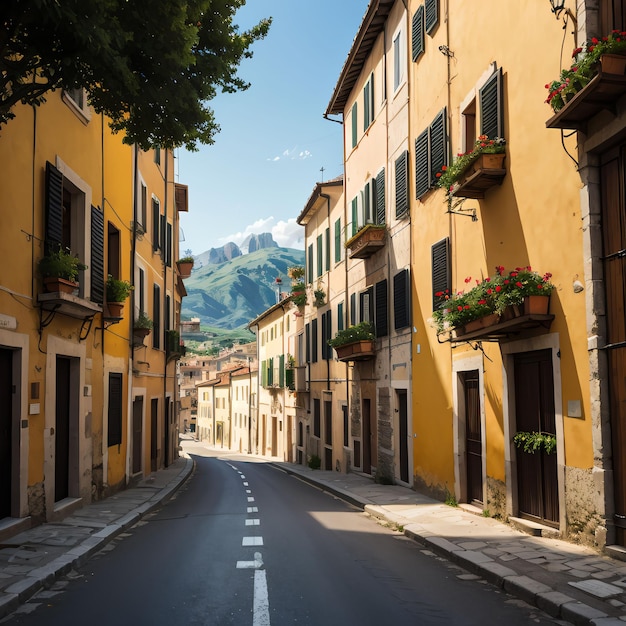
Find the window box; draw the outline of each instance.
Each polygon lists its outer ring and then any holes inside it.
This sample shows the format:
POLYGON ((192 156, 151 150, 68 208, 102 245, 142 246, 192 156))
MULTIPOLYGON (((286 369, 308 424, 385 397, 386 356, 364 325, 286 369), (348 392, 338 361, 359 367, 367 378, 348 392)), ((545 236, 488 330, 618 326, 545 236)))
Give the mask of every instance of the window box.
POLYGON ((68 293, 61 291, 45 293, 38 294, 38 301, 42 309, 48 311, 65 315, 74 318, 83 320, 92 317, 96 314, 102 312, 102 307, 96 303, 84 299, 72 293, 68 293))
POLYGON ((485 197, 485 192, 496 185, 500 185, 506 174, 506 170, 504 167, 504 160, 506 155, 503 151, 502 153, 482 153, 478 158, 473 161, 468 169, 460 178, 451 191, 451 194, 457 197, 480 199, 485 197))
POLYGON ((375 353, 374 340, 359 340, 359 341, 335 347, 335 350, 337 354, 337 359, 344 362, 351 361, 356 361, 369 360, 375 357, 375 353))
POLYGON ((366 259, 371 256, 379 250, 385 245, 386 229, 384 225, 380 225, 368 224, 361 229, 350 239, 345 244, 350 252, 350 258, 366 259))
POLYGON ((571 97, 562 108, 551 117, 546 123, 546 128, 585 130, 588 121, 602 110, 609 110, 615 113, 615 106, 618 99, 626 93, 626 74, 610 74, 602 71, 592 78, 589 83, 571 97))

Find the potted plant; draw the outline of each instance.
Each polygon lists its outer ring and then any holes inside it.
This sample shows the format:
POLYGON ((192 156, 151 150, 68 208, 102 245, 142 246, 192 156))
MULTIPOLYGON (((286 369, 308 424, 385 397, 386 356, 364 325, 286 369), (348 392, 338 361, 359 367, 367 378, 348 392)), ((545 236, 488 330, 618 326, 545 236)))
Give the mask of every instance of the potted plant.
POLYGON ((141 339, 142 343, 145 337, 150 333, 153 327, 153 322, 147 315, 143 310, 140 310, 138 317, 134 320, 133 331, 134 335, 141 339))
POLYGON ((626 70, 626 31, 614 30, 608 35, 599 39, 594 37, 573 51, 572 56, 573 61, 570 68, 564 68, 558 78, 544 85, 548 91, 546 103, 550 104, 554 112, 560 111, 570 99, 585 87, 598 72, 623 75, 626 70))
POLYGON ((322 284, 321 279, 318 282, 317 286, 313 293, 314 299, 314 304, 317 308, 325 305, 326 294, 322 284))
POLYGON ((194 257, 190 255, 181 258, 176 262, 178 269, 181 278, 189 278, 193 267, 195 262, 194 257))
MULTIPOLYGON (((436 175, 438 186, 446 190, 447 197, 457 194, 463 196, 463 193, 458 193, 465 177, 479 171, 498 171, 497 175, 492 176, 493 182, 487 181, 489 186, 500 182, 504 175, 502 168, 506 150, 506 140, 502 138, 489 139, 486 135, 480 135, 471 151, 459 153, 450 165, 444 165, 436 175)), ((489 187, 481 185, 483 191, 489 187)))
POLYGON ((73 256, 59 245, 57 249, 45 255, 38 263, 38 269, 43 278, 46 289, 51 292, 59 292, 72 293, 78 288, 78 278, 79 272, 87 269, 87 266, 80 261, 76 256, 73 256))
POLYGON ((109 274, 106 283, 106 298, 109 311, 112 317, 121 317, 122 310, 125 302, 133 288, 133 286, 127 281, 118 279, 109 274))
POLYGON ((371 322, 362 322, 360 323, 338 331, 334 339, 328 340, 328 345, 334 348, 337 354, 337 358, 344 361, 351 360, 362 360, 370 358, 374 355, 374 341, 375 337, 371 322))
POLYGON ((519 431, 513 436, 513 441, 517 448, 521 448, 525 452, 532 454, 538 451, 544 450, 546 454, 550 454, 554 452, 556 448, 556 436, 551 433, 531 431, 533 432, 519 431))

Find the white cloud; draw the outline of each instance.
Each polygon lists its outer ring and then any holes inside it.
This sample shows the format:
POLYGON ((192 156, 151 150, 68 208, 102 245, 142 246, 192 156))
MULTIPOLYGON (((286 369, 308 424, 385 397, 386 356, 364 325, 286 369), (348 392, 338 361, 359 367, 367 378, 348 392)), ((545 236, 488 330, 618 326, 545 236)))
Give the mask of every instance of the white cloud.
POLYGON ((220 238, 218 245, 223 245, 229 242, 233 242, 240 246, 247 237, 251 234, 271 233, 278 246, 300 249, 304 249, 304 228, 296 223, 296 218, 291 218, 286 221, 282 220, 276 221, 274 217, 270 217, 260 219, 245 227, 242 231, 220 238))
POLYGON ((276 162, 282 160, 305 160, 313 156, 309 150, 305 149, 297 150, 299 148, 295 147, 291 149, 286 149, 282 152, 280 156, 268 157, 267 160, 272 162, 276 162))

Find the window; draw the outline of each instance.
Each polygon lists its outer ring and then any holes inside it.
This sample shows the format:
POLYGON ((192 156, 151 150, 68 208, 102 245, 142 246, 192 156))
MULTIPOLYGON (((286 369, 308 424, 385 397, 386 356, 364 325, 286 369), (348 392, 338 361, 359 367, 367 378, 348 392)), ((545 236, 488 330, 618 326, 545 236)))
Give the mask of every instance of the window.
POLYGON ((356 147, 358 140, 358 121, 357 112, 358 106, 356 102, 352 105, 351 116, 352 140, 352 148, 356 147))
POLYGON ((45 177, 45 231, 44 235, 46 251, 54 251, 60 247, 75 255, 88 266, 88 271, 79 274, 80 296, 84 298, 90 297, 93 302, 102 303, 104 295, 104 214, 98 207, 90 206, 91 198, 91 188, 85 185, 81 178, 63 163, 58 161, 59 169, 47 161, 45 177))
POLYGON ((346 405, 342 405, 341 410, 342 408, 343 424, 343 437, 344 447, 349 447, 349 425, 348 408, 346 405))
POLYGON ((414 14, 412 20, 412 61, 416 62, 420 55, 424 53, 425 46, 424 25, 424 6, 421 5, 414 14))
POLYGON ((152 315, 153 327, 152 331, 153 347, 157 349, 160 348, 161 322, 161 301, 160 286, 154 283, 153 288, 153 308, 152 315))
POLYGON ((91 118, 91 111, 88 106, 86 94, 85 90, 82 88, 74 88, 72 89, 63 90, 62 94, 62 98, 65 103, 84 124, 87 124, 91 118))
POLYGON ((356 304, 356 293, 352 293, 350 297, 350 324, 351 326, 356 324, 357 315, 356 304))
POLYGON ((154 163, 158 164, 159 166, 161 163, 161 150, 160 146, 156 145, 158 146, 154 146, 154 163))
POLYGON ((110 221, 107 226, 107 275, 110 275, 117 279, 121 279, 120 272, 120 232, 110 221))
POLYGON ((404 48, 403 33, 400 29, 393 38, 393 52, 394 74, 394 92, 398 89, 404 80, 404 69, 405 65, 404 56, 404 48))
POLYGON ((365 85, 363 90, 364 110, 363 130, 366 131, 374 120, 374 112, 375 108, 374 99, 374 74, 371 72, 370 78, 365 85))
POLYGON ((394 303, 394 328, 397 330, 410 326, 410 294, 409 269, 404 269, 396 274, 393 279, 394 303))
POLYGON ((166 224, 165 251, 164 249, 164 262, 167 267, 172 267, 172 247, 173 243, 172 238, 172 224, 168 222, 166 224))
POLYGON ((351 233, 353 237, 358 230, 358 197, 353 197, 351 204, 351 212, 352 224, 351 233))
POLYGON ((337 306, 337 330, 339 331, 344 329, 344 302, 340 302, 337 306))
POLYGON ((486 135, 491 139, 498 137, 503 137, 503 133, 502 70, 500 69, 495 72, 479 90, 480 117, 481 129, 481 135, 486 135))
POLYGON ((321 356, 323 360, 328 360, 332 358, 333 354, 333 349, 328 344, 328 340, 332 339, 332 313, 330 310, 322 314, 321 319, 321 356))
POLYGON ((367 182, 363 191, 363 218, 362 223, 363 225, 368 224, 373 222, 372 213, 373 209, 372 205, 373 205, 372 193, 374 184, 372 180, 372 182, 367 182))
POLYGON ((155 251, 159 250, 160 246, 161 232, 161 223, 160 202, 154 195, 152 198, 152 235, 153 239, 152 243, 154 252, 155 251))
POLYGON ((311 322, 311 362, 316 363, 318 360, 318 320, 314 318, 311 322))
POLYGON ((430 126, 421 133, 415 141, 415 164, 416 198, 421 198, 427 191, 436 186, 437 174, 447 162, 447 146, 446 109, 444 108, 433 121, 430 126))
POLYGON ((109 380, 108 415, 108 447, 122 444, 122 395, 123 391, 122 382, 122 373, 109 373, 109 380))
POLYGON ((403 216, 407 213, 409 208, 408 201, 408 151, 404 151, 395 161, 395 175, 396 213, 396 218, 399 218, 403 216))
POLYGON ((439 0, 425 0, 425 27, 426 33, 430 35, 434 29, 438 22, 438 4, 439 0))
POLYGON ((377 175, 375 179, 374 185, 375 217, 376 224, 385 224, 385 169, 383 168, 377 175))
POLYGON ((373 297, 373 287, 369 287, 368 289, 360 294, 360 322, 372 322, 372 324, 374 320, 373 297))
POLYGON ((147 188, 145 184, 141 181, 140 188, 140 202, 138 220, 139 224, 143 227, 143 232, 145 232, 147 221, 147 188))
POLYGON ((320 401, 318 398, 314 398, 313 403, 313 435, 319 438, 321 434, 320 413, 320 401))
POLYGON ((441 292, 451 292, 451 275, 449 257, 449 239, 445 238, 432 246, 431 250, 432 268, 433 309, 434 310, 439 299, 435 294, 441 292))
POLYGON ((375 288, 375 331, 376 337, 383 337, 388 335, 388 300, 387 279, 377 282, 375 288))
POLYGON ((335 263, 342 261, 342 256, 343 248, 341 234, 341 219, 337 219, 335 223, 334 229, 335 241, 335 263))
POLYGON ((330 238, 330 228, 326 228, 325 233, 325 270, 327 273, 330 269, 330 257, 331 253, 330 238))
POLYGON ((141 311, 146 311, 145 292, 145 271, 141 268, 137 268, 135 286, 133 293, 135 312, 135 317, 136 319, 141 311))

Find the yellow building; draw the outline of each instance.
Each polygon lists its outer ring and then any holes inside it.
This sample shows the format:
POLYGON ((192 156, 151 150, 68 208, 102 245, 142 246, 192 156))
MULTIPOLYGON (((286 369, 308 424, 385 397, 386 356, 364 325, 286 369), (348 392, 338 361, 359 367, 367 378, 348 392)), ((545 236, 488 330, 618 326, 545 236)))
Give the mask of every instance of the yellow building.
MULTIPOLYGON (((133 309, 132 298, 126 301, 122 314, 112 313, 106 302, 106 275, 136 283, 133 295, 142 292, 133 275, 135 246, 133 213, 142 198, 134 182, 138 173, 136 151, 111 132, 104 118, 93 113, 82 90, 51 92, 41 107, 15 106, 16 117, 1 130, 0 145, 3 183, 0 187, 1 245, 8 262, 0 276, 0 352, 3 406, 11 408, 2 412, 0 463, 0 516, 4 532, 12 533, 21 525, 60 518, 83 503, 105 496, 126 485, 131 475, 131 421, 129 417, 133 394, 132 341, 133 309), (75 265, 78 259, 77 285, 49 287, 43 273, 58 274, 59 265, 75 265), (39 264, 45 256, 47 268, 39 264)), ((170 283, 171 314, 160 328, 177 328, 181 294, 174 271, 170 283)), ((161 377, 160 385, 151 391, 160 401, 175 394, 173 379, 161 377)), ((170 226, 174 234, 179 233, 170 168, 170 226)), ((159 369, 166 372, 165 343, 161 343, 159 369)), ((161 456, 161 466, 174 458, 174 446, 169 446, 169 457, 161 456)), ((173 256, 177 249, 177 235, 167 242, 173 256)), ((142 461, 136 472, 150 473, 150 464, 142 461)), ((182 352, 178 345, 169 356, 182 352)))

